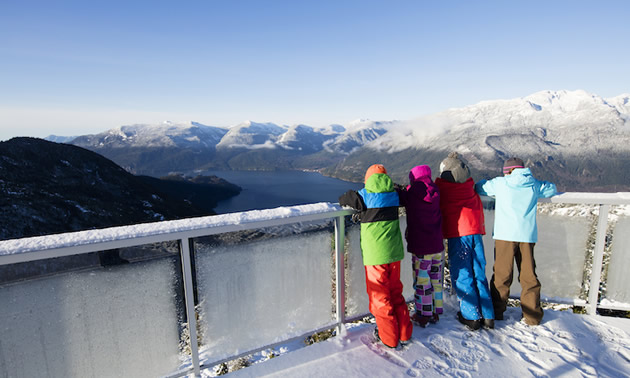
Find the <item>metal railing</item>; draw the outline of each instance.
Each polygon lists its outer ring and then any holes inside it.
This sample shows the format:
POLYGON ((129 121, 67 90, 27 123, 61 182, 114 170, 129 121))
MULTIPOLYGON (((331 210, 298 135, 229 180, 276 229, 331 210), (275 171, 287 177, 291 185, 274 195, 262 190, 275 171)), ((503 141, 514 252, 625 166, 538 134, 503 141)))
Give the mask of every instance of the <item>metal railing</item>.
MULTIPOLYGON (((246 212, 112 228, 29 238, 0 241, 0 265, 12 264, 45 259, 169 241, 179 241, 184 284, 185 309, 189 320, 187 325, 191 340, 197 340, 197 323, 189 319, 196 319, 193 291, 193 271, 191 260, 190 239, 199 237, 236 231, 251 230, 280 225, 329 219, 334 221, 336 299, 336 311, 334 327, 340 327, 349 319, 345 319, 345 279, 344 259, 345 217, 355 212, 351 210, 343 209, 336 204, 322 203, 267 210, 258 210, 246 212)), ((600 206, 595 249, 593 256, 593 270, 587 304, 588 314, 595 314, 598 306, 598 289, 600 284, 609 211, 611 205, 630 205, 630 193, 564 193, 540 202, 575 204, 592 204, 600 206)), ((191 360, 192 367, 169 375, 175 377, 193 373, 199 377, 200 370, 228 360, 252 353, 287 342, 287 340, 259 347, 220 361, 200 362, 199 350, 196 342, 190 342, 191 360)), ((330 328, 329 324, 320 329, 315 329, 300 337, 330 328)))
MULTIPOLYGON (((110 228, 28 238, 0 241, 0 265, 4 265, 116 249, 177 240, 179 242, 184 284, 185 307, 188 321, 189 340, 197 340, 198 331, 196 322, 189 319, 196 319, 193 289, 193 272, 191 258, 190 240, 194 238, 237 231, 251 230, 294 223, 333 219, 335 227, 335 243, 336 281, 341 284, 336 285, 336 309, 345 309, 344 276, 344 217, 354 212, 329 203, 321 203, 279 209, 261 210, 180 220, 110 228)), ((268 348, 281 343, 269 344, 220 361, 211 361, 204 364, 200 362, 197 342, 190 342, 192 368, 169 375, 174 377, 187 375, 191 370, 198 377, 202 367, 209 367, 227 360, 268 348)), ((337 311, 335 326, 340 327, 345 321, 344 311, 337 311)), ((327 325, 321 329, 310 331, 299 338, 331 327, 327 325)))
MULTIPOLYGON (((588 297, 586 305, 588 315, 595 315, 599 304, 598 298, 601 281, 608 224, 609 220, 608 217, 611 205, 630 205, 630 192, 606 193, 587 193, 571 192, 569 193, 563 193, 550 198, 540 200, 539 202, 547 203, 597 205, 599 208, 596 232, 595 247, 593 252, 592 269, 588 297)), ((613 308, 610 306, 599 306, 602 308, 613 308)), ((630 310, 630 305, 625 309, 630 310)))

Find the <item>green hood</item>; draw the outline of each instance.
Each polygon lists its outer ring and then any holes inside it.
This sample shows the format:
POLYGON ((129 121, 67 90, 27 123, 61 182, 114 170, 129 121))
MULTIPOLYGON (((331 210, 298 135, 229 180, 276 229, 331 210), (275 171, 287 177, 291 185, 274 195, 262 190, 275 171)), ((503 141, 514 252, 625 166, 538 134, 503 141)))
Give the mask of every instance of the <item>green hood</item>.
POLYGON ((390 192, 394 191, 393 183, 390 177, 386 174, 378 173, 380 174, 374 174, 370 176, 365 184, 365 188, 368 192, 375 193, 379 193, 390 192))

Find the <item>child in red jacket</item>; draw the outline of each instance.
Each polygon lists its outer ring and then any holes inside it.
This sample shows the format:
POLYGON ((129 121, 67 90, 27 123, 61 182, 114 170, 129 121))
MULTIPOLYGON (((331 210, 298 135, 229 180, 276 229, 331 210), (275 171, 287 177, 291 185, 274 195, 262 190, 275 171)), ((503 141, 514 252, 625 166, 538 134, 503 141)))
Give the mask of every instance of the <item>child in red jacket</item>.
POLYGON ((470 329, 475 330, 482 328, 494 328, 494 311, 488 283, 485 273, 486 262, 482 237, 485 233, 484 217, 481 199, 475 191, 474 182, 470 175, 470 170, 456 152, 452 152, 440 165, 441 177, 436 179, 436 185, 440 188, 441 198, 440 202, 443 220, 443 233, 448 242, 448 251, 451 279, 460 303, 459 321, 470 329))

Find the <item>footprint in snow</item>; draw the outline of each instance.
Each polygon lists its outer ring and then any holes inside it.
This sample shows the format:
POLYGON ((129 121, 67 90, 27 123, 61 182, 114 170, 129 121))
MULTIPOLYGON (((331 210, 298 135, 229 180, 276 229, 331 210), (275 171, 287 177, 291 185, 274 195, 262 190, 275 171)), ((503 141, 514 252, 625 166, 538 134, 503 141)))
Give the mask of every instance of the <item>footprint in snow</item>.
POLYGON ((532 364, 539 368, 543 371, 548 371, 550 368, 546 363, 542 361, 530 354, 521 346, 517 344, 510 344, 510 347, 516 351, 518 356, 522 358, 523 360, 532 364))
POLYGON ((561 354, 557 355, 566 363, 572 366, 581 373, 582 377, 597 377, 598 373, 597 369, 589 365, 590 359, 585 356, 580 359, 568 356, 561 354))
POLYGON ((566 338, 554 338, 555 343, 561 347, 565 351, 570 353, 574 355, 581 355, 581 351, 575 346, 574 341, 571 340, 566 338))
POLYGON ((499 347, 491 344, 487 346, 493 351, 493 352, 499 356, 504 357, 508 355, 499 347))
POLYGON ((554 333, 548 329, 546 323, 535 328, 535 331, 538 336, 545 337, 550 337, 548 338, 554 337, 554 333))
POLYGON ((529 370, 533 377, 540 378, 549 378, 549 376, 543 371, 542 370, 530 367, 530 368, 527 369, 529 370))
POLYGON ((419 372, 411 368, 407 370, 407 375, 411 377, 419 377, 420 375, 420 373, 419 372))
POLYGON ((465 370, 456 369, 452 368, 451 369, 447 369, 445 372, 448 377, 463 378, 472 378, 472 374, 465 370))
POLYGON ((433 335, 427 340, 428 344, 428 348, 443 359, 451 369, 469 371, 478 371, 478 362, 489 360, 489 356, 483 350, 480 344, 471 343, 470 346, 464 349, 454 347, 452 341, 439 335, 433 335))
POLYGON ((557 332, 556 332, 555 336, 561 338, 566 339, 570 339, 572 338, 570 333, 565 331, 559 331, 557 332))

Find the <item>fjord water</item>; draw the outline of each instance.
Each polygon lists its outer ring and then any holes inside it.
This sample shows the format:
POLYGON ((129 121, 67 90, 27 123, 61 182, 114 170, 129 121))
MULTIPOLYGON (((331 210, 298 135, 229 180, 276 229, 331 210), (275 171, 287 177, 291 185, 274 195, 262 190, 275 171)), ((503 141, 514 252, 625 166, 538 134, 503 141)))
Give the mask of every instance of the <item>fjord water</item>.
POLYGON ((219 202, 215 211, 220 214, 258 209, 264 209, 320 202, 338 202, 338 197, 349 189, 358 190, 364 186, 359 183, 354 183, 324 176, 315 172, 291 171, 203 171, 202 175, 215 175, 241 187, 242 190, 240 194, 227 200, 219 202))

